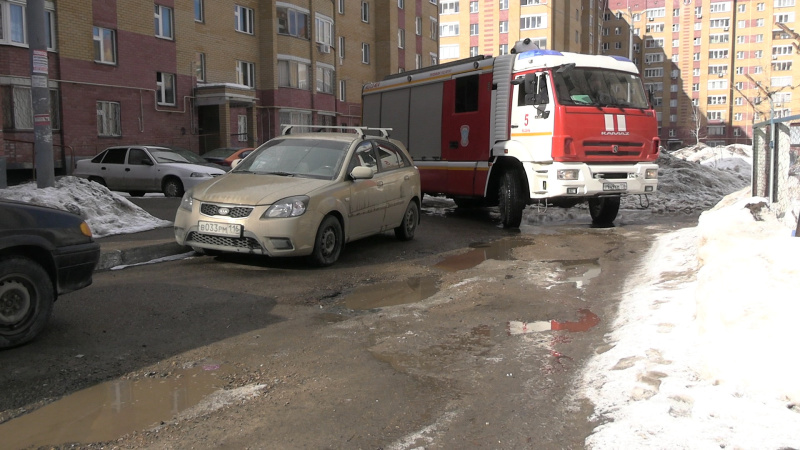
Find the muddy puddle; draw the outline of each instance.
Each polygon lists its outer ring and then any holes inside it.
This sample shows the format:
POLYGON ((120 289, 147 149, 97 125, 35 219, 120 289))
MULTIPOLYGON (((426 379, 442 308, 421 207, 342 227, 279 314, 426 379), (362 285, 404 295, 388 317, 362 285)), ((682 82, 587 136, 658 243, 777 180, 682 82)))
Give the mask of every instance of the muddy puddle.
POLYGON ((566 272, 573 275, 567 277, 563 282, 566 283, 574 283, 576 288, 580 289, 585 287, 592 279, 598 277, 601 273, 601 267, 597 259, 587 259, 585 260, 565 260, 553 261, 551 262, 559 263, 566 272))
POLYGON ((450 272, 454 272, 467 269, 474 267, 487 260, 512 260, 516 259, 512 255, 514 249, 520 247, 533 244, 533 239, 518 237, 503 239, 487 243, 478 243, 470 244, 471 250, 465 253, 448 257, 433 266, 440 269, 450 272))
POLYGON ((580 309, 578 313, 580 317, 577 321, 563 321, 551 320, 527 322, 515 321, 509 321, 507 324, 507 334, 512 335, 552 331, 586 332, 600 323, 600 318, 588 309, 580 309))
POLYGON ((356 310, 365 310, 412 303, 424 300, 438 292, 437 284, 440 278, 433 276, 426 276, 424 277, 414 277, 401 281, 379 283, 355 288, 342 302, 346 308, 356 310))
POLYGON ((27 414, 0 425, 0 448, 24 448, 44 446, 56 446, 69 443, 89 443, 113 440, 131 432, 148 428, 163 421, 168 421, 180 413, 198 404, 202 399, 220 388, 224 383, 220 378, 222 371, 216 363, 190 369, 174 371, 169 378, 146 378, 138 380, 115 380, 82 390, 27 414))

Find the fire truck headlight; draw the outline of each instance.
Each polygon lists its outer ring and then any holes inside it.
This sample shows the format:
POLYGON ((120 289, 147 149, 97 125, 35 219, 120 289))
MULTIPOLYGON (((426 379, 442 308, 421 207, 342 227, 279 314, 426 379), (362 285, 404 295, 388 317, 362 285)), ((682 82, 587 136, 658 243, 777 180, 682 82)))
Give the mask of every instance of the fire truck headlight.
POLYGON ((658 169, 647 169, 645 173, 645 179, 657 179, 658 175, 658 169))
POLYGON ((557 180, 578 180, 579 174, 579 170, 572 169, 568 170, 557 170, 557 180))

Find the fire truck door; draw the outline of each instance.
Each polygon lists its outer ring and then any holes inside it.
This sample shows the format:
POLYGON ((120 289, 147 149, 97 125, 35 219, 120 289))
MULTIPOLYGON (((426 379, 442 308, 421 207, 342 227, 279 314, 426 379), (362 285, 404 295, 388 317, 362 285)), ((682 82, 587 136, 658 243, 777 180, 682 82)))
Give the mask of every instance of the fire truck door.
POLYGON ((528 74, 518 79, 518 83, 514 85, 512 102, 511 125, 511 139, 520 142, 529 152, 530 160, 539 162, 552 160, 551 150, 553 133, 556 116, 554 96, 552 90, 552 84, 546 72, 528 74))

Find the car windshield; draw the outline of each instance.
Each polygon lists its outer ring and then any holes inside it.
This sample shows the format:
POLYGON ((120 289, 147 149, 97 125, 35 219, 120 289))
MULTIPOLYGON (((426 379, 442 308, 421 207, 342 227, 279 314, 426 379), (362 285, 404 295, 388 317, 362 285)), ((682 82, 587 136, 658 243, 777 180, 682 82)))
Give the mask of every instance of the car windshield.
POLYGON ((212 150, 203 154, 202 157, 207 158, 219 158, 223 159, 228 157, 240 149, 238 148, 219 148, 212 150))
POLYGON ((298 176, 323 179, 333 179, 339 172, 350 144, 345 142, 318 139, 313 138, 301 139, 275 139, 258 148, 246 159, 241 162, 232 172, 241 173, 269 174, 287 176, 298 176))
POLYGON ((625 72, 591 68, 575 68, 571 70, 555 73, 556 92, 559 102, 564 105, 581 105, 626 107, 644 109, 648 108, 649 104, 640 79, 637 75, 625 72))

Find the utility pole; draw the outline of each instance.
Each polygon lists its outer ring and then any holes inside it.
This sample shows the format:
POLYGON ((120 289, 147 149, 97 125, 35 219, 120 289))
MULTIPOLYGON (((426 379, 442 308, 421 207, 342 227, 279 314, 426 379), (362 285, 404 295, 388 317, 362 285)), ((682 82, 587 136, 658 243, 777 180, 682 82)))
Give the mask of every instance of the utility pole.
POLYGON ((31 95, 34 124, 34 166, 38 188, 52 187, 55 185, 52 137, 52 128, 50 114, 50 102, 48 84, 48 73, 49 69, 45 28, 46 21, 44 0, 27 0, 26 16, 28 28, 28 42, 31 59, 31 95))

